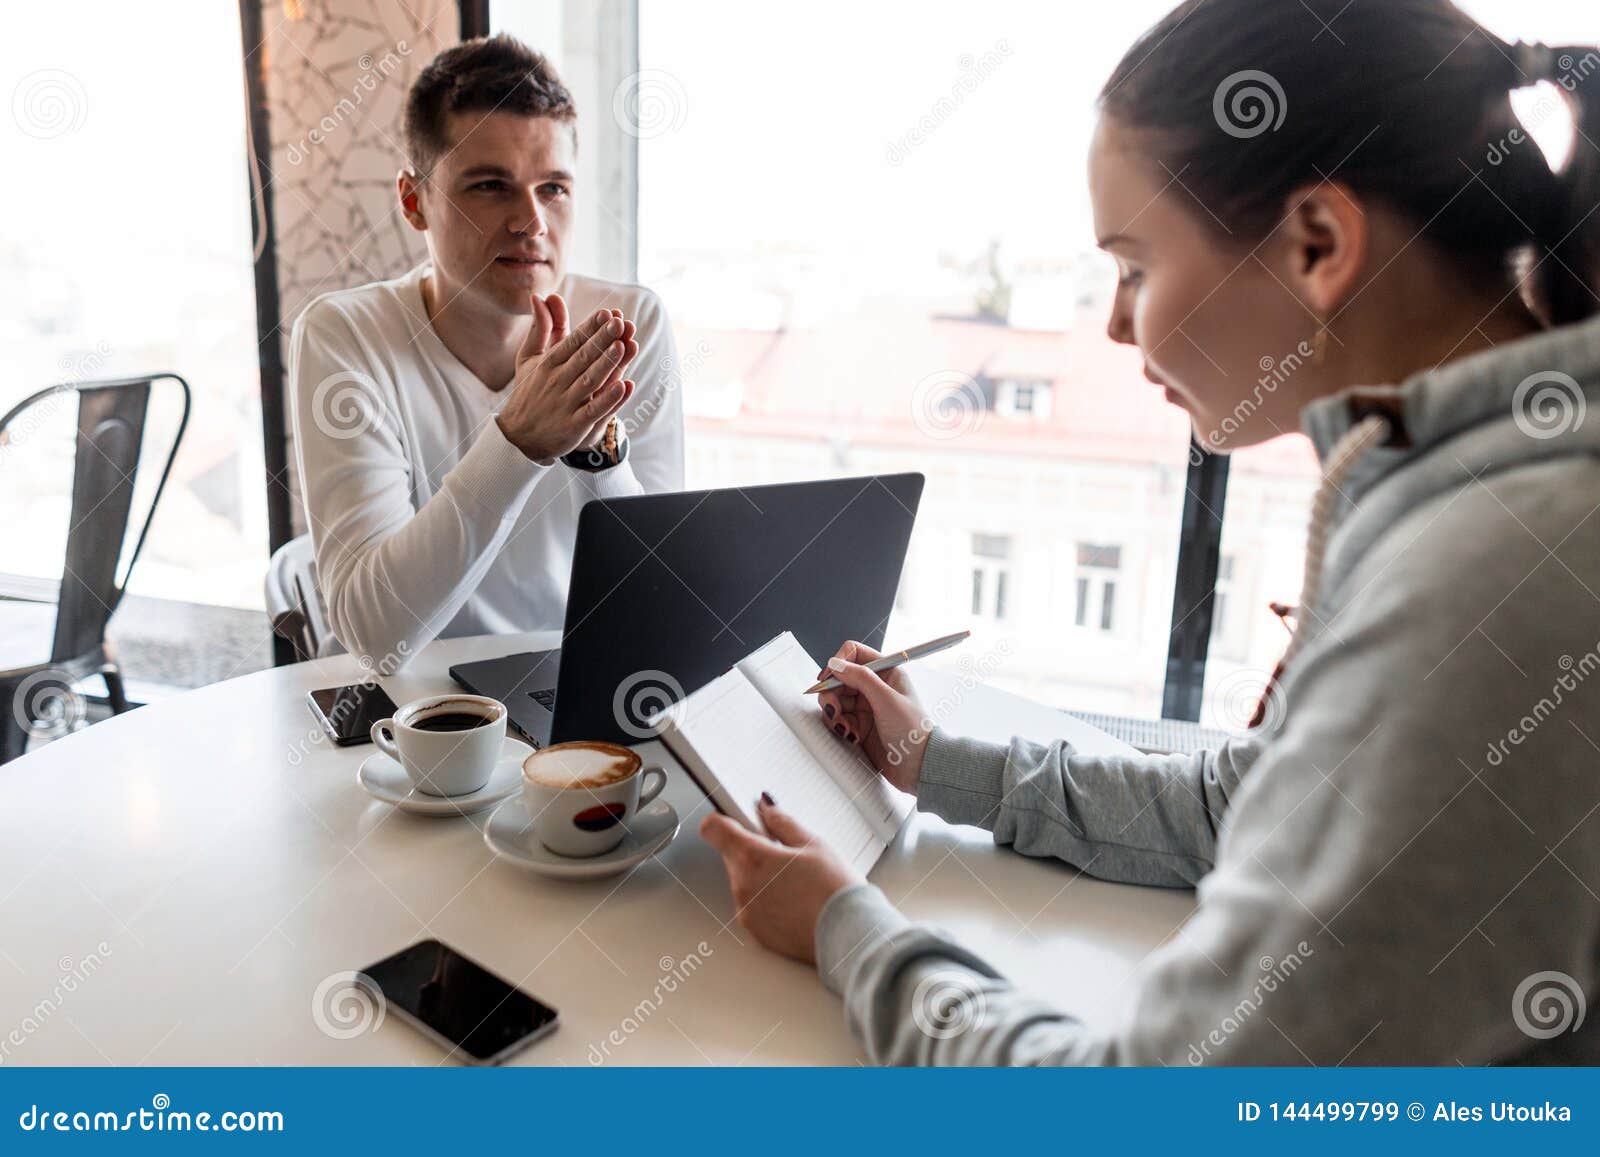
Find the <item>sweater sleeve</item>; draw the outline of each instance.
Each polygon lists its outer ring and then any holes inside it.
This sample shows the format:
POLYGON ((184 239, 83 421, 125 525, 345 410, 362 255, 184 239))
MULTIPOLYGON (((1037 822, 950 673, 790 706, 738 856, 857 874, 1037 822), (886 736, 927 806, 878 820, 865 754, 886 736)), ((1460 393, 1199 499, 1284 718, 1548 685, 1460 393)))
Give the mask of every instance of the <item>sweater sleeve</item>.
POLYGON ((1600 650, 1548 608, 1585 602, 1600 584, 1600 550, 1569 532, 1587 516, 1596 470, 1535 489, 1455 497, 1424 547, 1416 528, 1441 513, 1425 508, 1352 578, 1353 598, 1291 665, 1283 685, 1284 721, 1238 794, 1191 921, 1145 961, 1128 1015, 1116 1024, 1090 1027, 1015 990, 982 960, 933 929, 909 923, 872 887, 841 892, 823 910, 815 933, 822 978, 845 996, 847 1021, 875 1062, 895 1064, 1484 1064, 1514 1059, 1561 1031, 1544 1029, 1537 999, 1593 993, 1600 977, 1597 960, 1600 805, 1594 803, 1594 744, 1583 722, 1600 715, 1600 680, 1576 677, 1600 650), (1560 566, 1528 565, 1526 554, 1482 552, 1484 528, 1510 534, 1512 510, 1535 536, 1568 533, 1560 566))
POLYGON ((395 389, 402 388, 382 374, 346 319, 327 302, 311 305, 296 322, 291 343, 292 415, 306 511, 314 546, 319 582, 333 632, 351 652, 369 657, 380 669, 395 670, 437 636, 476 588, 513 529, 517 516, 546 467, 530 460, 506 439, 495 422, 488 420, 437 492, 419 509, 412 503, 411 460, 401 438, 395 389))
POLYGON ((1063 741, 1042 744, 1014 738, 1007 747, 935 732, 928 738, 918 790, 918 806, 948 821, 992 830, 996 842, 1026 855, 1060 859, 1095 877, 1119 882, 1191 888, 1212 868, 1230 802, 1262 747, 1252 736, 1231 740, 1220 749, 1183 756, 1104 756, 1077 754, 1063 741))

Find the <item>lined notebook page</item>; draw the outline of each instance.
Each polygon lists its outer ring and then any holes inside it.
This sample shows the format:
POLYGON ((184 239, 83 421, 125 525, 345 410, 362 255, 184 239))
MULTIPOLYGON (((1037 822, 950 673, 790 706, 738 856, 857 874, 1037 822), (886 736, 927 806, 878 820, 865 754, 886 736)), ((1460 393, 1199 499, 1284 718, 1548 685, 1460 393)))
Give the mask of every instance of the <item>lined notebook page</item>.
POLYGON ((892 841, 906 814, 911 810, 911 802, 888 785, 858 749, 834 735, 818 708, 817 698, 803 693, 815 680, 821 665, 811 658, 791 632, 783 632, 737 665, 783 722, 841 788, 885 846, 892 841))
POLYGON ((780 805, 849 862, 873 864, 882 847, 874 831, 807 748, 737 667, 671 708, 672 725, 721 784, 749 827, 762 831, 756 806, 762 792, 769 791, 780 805))

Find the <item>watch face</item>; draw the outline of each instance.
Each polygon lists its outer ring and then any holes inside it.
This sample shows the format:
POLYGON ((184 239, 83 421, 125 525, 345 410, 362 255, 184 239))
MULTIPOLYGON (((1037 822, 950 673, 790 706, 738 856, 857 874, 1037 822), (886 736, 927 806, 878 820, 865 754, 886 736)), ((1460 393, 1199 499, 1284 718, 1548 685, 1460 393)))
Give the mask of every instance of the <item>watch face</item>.
POLYGON ((590 449, 578 449, 564 456, 562 460, 572 467, 597 472, 611 468, 625 459, 627 454, 627 439, 624 425, 620 419, 614 417, 610 421, 598 446, 590 449))

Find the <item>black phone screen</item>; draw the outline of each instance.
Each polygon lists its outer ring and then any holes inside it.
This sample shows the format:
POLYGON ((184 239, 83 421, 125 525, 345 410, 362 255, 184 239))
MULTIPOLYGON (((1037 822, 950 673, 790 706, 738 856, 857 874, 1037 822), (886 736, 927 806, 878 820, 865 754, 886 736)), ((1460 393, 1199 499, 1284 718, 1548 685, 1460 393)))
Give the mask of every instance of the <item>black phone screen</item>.
POLYGON ((557 1018, 556 1011, 491 973, 478 964, 433 938, 415 944, 362 971, 364 976, 390 1006, 399 1008, 480 1063, 496 1059, 519 1041, 550 1026, 557 1018))
POLYGON ((340 745, 349 745, 367 741, 373 724, 394 714, 397 706, 378 683, 366 683, 310 691, 309 698, 312 709, 335 742, 340 745))

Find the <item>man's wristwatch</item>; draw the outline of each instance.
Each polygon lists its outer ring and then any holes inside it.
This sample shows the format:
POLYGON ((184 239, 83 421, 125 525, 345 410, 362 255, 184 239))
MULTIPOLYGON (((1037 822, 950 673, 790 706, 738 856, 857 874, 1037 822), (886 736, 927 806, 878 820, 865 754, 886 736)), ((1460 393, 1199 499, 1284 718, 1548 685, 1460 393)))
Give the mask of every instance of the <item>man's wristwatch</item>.
POLYGON ((580 448, 562 456, 561 461, 571 468, 593 473, 601 472, 613 468, 627 458, 628 442, 624 423, 616 416, 609 421, 600 441, 595 448, 589 449, 580 448))

